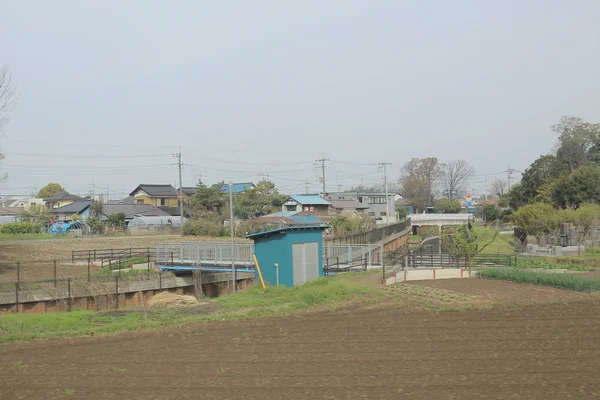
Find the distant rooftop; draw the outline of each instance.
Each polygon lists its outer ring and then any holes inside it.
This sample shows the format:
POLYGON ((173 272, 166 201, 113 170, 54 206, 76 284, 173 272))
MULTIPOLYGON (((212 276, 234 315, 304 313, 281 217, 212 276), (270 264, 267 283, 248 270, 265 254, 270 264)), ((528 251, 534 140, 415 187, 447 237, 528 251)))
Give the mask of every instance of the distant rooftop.
POLYGON ((67 193, 62 193, 57 195, 48 197, 43 199, 46 202, 57 202, 63 200, 82 200, 83 198, 79 196, 67 193))
POLYGON ((329 205, 332 203, 330 203, 319 196, 317 195, 290 195, 289 197, 293 200, 302 205, 329 205))
POLYGON ((177 197, 178 193, 175 188, 171 185, 159 184, 140 184, 135 190, 130 193, 130 196, 134 196, 137 191, 142 190, 150 196, 157 197, 177 197))

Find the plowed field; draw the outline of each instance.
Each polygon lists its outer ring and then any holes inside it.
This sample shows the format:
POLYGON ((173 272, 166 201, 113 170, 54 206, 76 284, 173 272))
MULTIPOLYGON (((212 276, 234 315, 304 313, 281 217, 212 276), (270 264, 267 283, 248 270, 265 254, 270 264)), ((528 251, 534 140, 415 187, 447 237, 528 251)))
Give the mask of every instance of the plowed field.
POLYGON ((301 314, 293 317, 264 318, 237 322, 209 322, 164 330, 106 337, 52 340, 0 346, 0 398, 7 399, 292 399, 569 399, 590 399, 600 397, 600 302, 597 296, 581 300, 573 298, 563 302, 473 311, 432 313, 394 306, 301 314))

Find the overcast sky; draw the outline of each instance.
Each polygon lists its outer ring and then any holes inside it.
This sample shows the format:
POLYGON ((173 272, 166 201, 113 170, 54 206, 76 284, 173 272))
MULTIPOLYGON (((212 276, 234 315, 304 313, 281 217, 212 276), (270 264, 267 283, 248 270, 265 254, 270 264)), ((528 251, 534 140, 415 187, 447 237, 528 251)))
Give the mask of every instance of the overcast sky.
POLYGON ((401 165, 411 158, 432 156, 444 160, 463 158, 475 167, 478 175, 470 185, 480 194, 495 175, 510 166, 522 170, 554 144, 555 138, 549 127, 564 115, 577 115, 591 122, 600 122, 600 1, 399 1, 312 0, 296 1, 1 1, 0 11, 0 65, 9 65, 17 86, 18 102, 0 144, 7 157, 0 167, 10 177, 0 188, 1 194, 28 193, 50 182, 59 182, 71 192, 110 191, 113 198, 126 194, 140 183, 175 183, 178 173, 173 156, 181 145, 184 164, 184 185, 194 186, 200 174, 205 181, 256 181, 265 173, 285 192, 304 192, 307 179, 312 193, 319 191, 318 173, 313 161, 324 155, 327 159, 327 190, 383 181, 375 163, 391 161, 390 178, 397 181, 401 165))

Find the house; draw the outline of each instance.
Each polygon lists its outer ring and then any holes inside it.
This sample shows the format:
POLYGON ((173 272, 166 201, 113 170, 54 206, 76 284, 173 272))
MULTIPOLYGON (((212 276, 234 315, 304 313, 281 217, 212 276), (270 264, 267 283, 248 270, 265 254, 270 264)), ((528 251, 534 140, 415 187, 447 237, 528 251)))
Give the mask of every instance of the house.
POLYGON ((55 220, 64 221, 71 221, 73 214, 78 214, 80 219, 84 221, 90 217, 90 207, 94 200, 79 200, 70 203, 64 206, 51 209, 50 212, 55 215, 55 220))
POLYGON ((407 209, 408 213, 408 215, 414 214, 415 212, 415 208, 410 199, 404 199, 404 198, 395 201, 395 209, 400 209, 398 208, 403 207, 407 209))
POLYGON ((293 211, 302 212, 320 215, 327 215, 330 210, 331 204, 326 200, 317 195, 290 195, 282 205, 282 211, 293 211))
POLYGON ((354 200, 369 208, 364 210, 368 215, 374 218, 386 217, 386 204, 389 203, 389 210, 392 215, 394 215, 394 202, 402 198, 401 194, 395 193, 388 193, 388 200, 386 203, 386 194, 378 192, 371 193, 361 192, 336 192, 332 193, 327 193, 326 200, 354 200))
POLYGON ((357 215, 360 219, 362 213, 369 209, 369 206, 352 199, 332 199, 327 201, 331 204, 333 209, 336 214, 345 215, 343 216, 357 215))
POLYGON ((51 210, 57 208, 61 208, 75 202, 84 200, 82 197, 75 195, 67 193, 62 193, 55 196, 48 197, 43 199, 46 206, 51 210))
POLYGON ((158 207, 177 207, 179 203, 178 200, 179 194, 175 188, 171 185, 157 184, 140 184, 137 188, 130 193, 130 195, 133 199, 135 204, 146 204, 158 207))
POLYGON ((102 219, 107 219, 111 215, 122 213, 125 214, 125 219, 127 223, 137 216, 152 217, 168 217, 169 215, 166 211, 148 204, 104 204, 100 215, 98 216, 102 219))

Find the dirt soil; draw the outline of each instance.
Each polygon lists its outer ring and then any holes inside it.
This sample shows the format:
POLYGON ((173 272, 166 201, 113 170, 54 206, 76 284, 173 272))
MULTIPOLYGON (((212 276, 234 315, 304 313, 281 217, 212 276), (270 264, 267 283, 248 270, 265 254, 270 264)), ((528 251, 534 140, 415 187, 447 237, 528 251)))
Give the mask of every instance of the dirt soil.
MULTIPOLYGON (((262 399, 413 399, 417 400, 458 399, 590 399, 600 397, 600 382, 597 377, 600 365, 600 302, 598 297, 585 295, 581 298, 561 296, 563 291, 548 289, 561 299, 561 303, 537 304, 549 293, 539 293, 528 298, 529 305, 461 312, 427 312, 391 305, 368 309, 360 308, 230 322, 206 322, 165 329, 113 336, 39 341, 0 346, 1 398, 12 399, 262 399)), ((520 289, 518 284, 464 279, 457 282, 449 280, 424 283, 431 286, 440 282, 440 292, 466 297, 491 295, 492 300, 525 295, 531 288, 520 289), (463 294, 447 289, 452 286, 463 294)))
POLYGON ((515 284, 511 282, 489 280, 473 278, 474 279, 454 279, 411 281, 402 284, 446 290, 467 295, 481 303, 509 305, 518 305, 541 304, 581 300, 585 300, 591 297, 597 299, 600 303, 600 293, 588 294, 566 290, 562 290, 540 286, 515 284))

